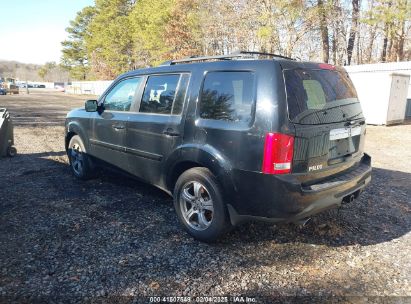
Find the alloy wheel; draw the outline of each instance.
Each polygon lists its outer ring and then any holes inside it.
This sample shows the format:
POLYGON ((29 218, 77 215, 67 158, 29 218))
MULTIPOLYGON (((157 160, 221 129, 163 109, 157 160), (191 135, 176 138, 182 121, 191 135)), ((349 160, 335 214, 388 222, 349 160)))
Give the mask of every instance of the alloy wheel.
POLYGON ((185 222, 192 228, 199 231, 207 229, 211 224, 213 220, 214 212, 214 208, 213 201, 209 192, 204 185, 197 181, 191 181, 184 185, 180 194, 179 203, 181 213, 185 222))
POLYGON ((74 143, 71 148, 70 150, 71 160, 71 164, 74 171, 77 175, 81 175, 83 173, 84 161, 84 156, 81 147, 76 143, 74 143))

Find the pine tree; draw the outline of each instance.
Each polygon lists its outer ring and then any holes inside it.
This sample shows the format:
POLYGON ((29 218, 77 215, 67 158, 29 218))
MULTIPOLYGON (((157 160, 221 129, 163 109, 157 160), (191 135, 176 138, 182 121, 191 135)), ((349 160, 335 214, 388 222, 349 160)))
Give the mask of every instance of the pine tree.
POLYGON ((129 17, 130 25, 134 30, 132 37, 133 58, 136 58, 136 67, 140 67, 156 65, 160 63, 164 60, 164 54, 171 52, 175 46, 166 43, 166 26, 171 20, 171 13, 175 4, 175 0, 158 0, 154 1, 148 0, 139 0, 135 5, 129 17))
POLYGON ((100 79, 113 79, 119 74, 130 70, 134 65, 132 36, 133 34, 133 28, 129 18, 129 14, 133 6, 134 1, 126 0, 96 0, 95 8, 96 12, 94 17, 89 25, 88 29, 90 33, 85 39, 88 55, 92 64, 92 72, 100 79))
POLYGON ((95 14, 95 10, 94 7, 88 6, 76 14, 76 18, 70 22, 70 26, 65 29, 69 35, 68 39, 62 42, 63 49, 62 52, 63 54, 61 59, 62 65, 70 72, 70 76, 74 79, 85 80, 89 77, 89 64, 87 48, 85 39, 90 35, 88 27, 95 14))

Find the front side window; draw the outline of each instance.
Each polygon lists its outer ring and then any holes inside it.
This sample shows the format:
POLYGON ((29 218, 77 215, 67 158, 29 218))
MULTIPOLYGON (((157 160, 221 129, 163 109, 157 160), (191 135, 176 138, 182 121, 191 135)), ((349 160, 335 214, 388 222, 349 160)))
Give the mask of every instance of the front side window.
POLYGON ((167 114, 171 114, 172 112, 173 103, 175 99, 177 89, 180 77, 180 75, 155 75, 148 78, 147 82, 141 102, 139 111, 144 113, 167 114))
POLYGON ((120 111, 129 111, 137 90, 143 78, 139 77, 137 78, 132 78, 124 80, 118 83, 109 93, 106 97, 104 102, 104 106, 105 110, 120 111))
POLYGON ((252 108, 254 100, 254 74, 251 72, 209 72, 205 78, 201 94, 200 109, 199 113, 201 118, 205 119, 222 120, 232 122, 238 122, 249 123, 252 118, 252 108))

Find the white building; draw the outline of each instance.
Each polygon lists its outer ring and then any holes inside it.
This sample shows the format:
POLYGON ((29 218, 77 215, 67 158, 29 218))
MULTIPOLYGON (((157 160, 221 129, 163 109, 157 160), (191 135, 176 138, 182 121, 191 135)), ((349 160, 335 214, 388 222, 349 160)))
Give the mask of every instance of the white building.
POLYGON ((385 63, 350 66, 345 67, 356 88, 363 110, 367 124, 386 125, 403 122, 405 118, 411 118, 411 85, 410 81, 411 71, 411 61, 405 62, 385 63))

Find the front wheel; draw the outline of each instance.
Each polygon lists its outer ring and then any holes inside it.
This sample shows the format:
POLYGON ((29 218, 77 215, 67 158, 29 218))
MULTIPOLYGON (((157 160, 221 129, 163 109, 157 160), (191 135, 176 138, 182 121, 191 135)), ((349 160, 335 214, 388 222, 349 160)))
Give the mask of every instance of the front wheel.
POLYGON ((76 135, 71 138, 69 143, 68 150, 68 156, 71 170, 76 177, 80 179, 86 180, 92 178, 94 175, 94 167, 91 159, 86 150, 83 142, 80 136, 76 135))
POLYGON ((199 167, 190 169, 183 173, 177 180, 174 190, 174 205, 180 221, 189 233, 195 238, 201 241, 210 242, 214 241, 229 229, 231 225, 229 221, 221 190, 218 182, 216 178, 208 169, 199 167))

